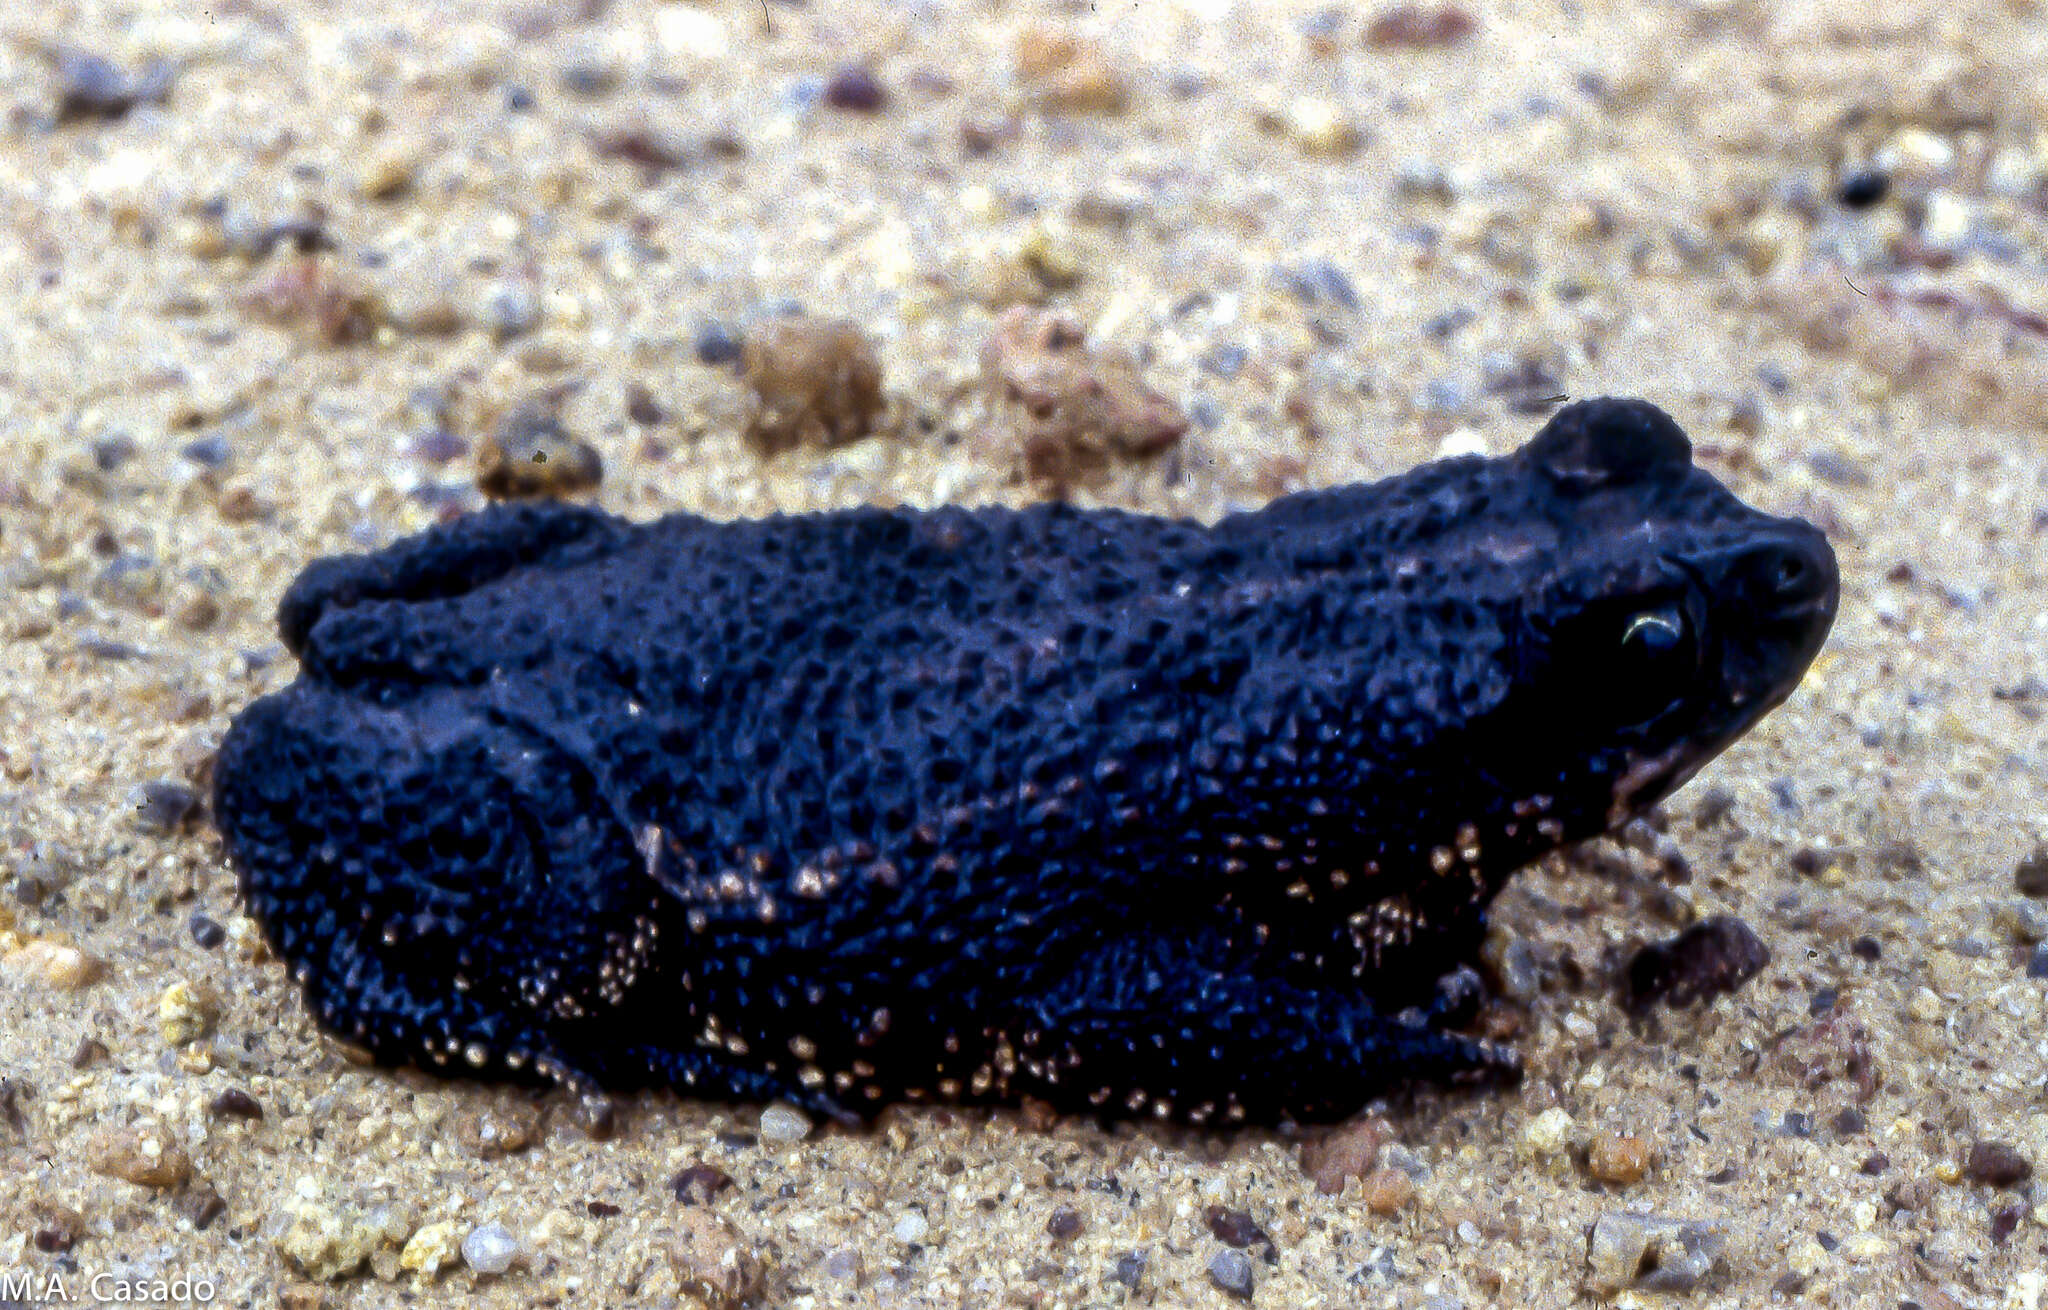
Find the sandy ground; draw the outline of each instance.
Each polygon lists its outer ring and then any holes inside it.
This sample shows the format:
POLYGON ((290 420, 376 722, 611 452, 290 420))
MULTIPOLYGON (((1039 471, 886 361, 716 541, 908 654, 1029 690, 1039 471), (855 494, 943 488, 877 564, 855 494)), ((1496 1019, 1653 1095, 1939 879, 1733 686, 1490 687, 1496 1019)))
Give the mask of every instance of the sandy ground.
POLYGON ((222 1305, 686 1304, 730 1286, 766 1305, 1228 1305, 1246 1267, 1255 1305, 1554 1306, 1600 1296, 1587 1230, 1615 1212, 1703 1222, 1724 1242, 1721 1267, 1674 1303, 2037 1307, 2048 1268, 2048 1166, 2047 905, 2018 888, 2048 814, 2048 622, 2048 14, 2038 4, 1478 3, 1471 32, 1419 49, 1368 37, 1378 10, 1229 0, 1149 5, 304 3, 10 5, 0 28, 0 828, 0 1301, 32 1299, 47 1279, 201 1280, 222 1305), (1668 407, 1745 499, 1826 526, 1844 564, 1841 622, 1800 694, 1669 804, 1690 880, 1608 844, 1524 875, 1501 902, 1503 959, 1519 950, 1541 983, 1520 1007, 1527 1082, 1487 1098, 1420 1094, 1385 1106, 1411 1196, 1318 1193, 1284 1134, 1222 1136, 946 1111, 893 1112, 874 1133, 760 1134, 760 1110, 632 1097, 611 1140, 592 1140, 563 1099, 356 1067, 312 1029, 281 966, 263 954, 205 818, 177 814, 229 715, 292 674, 269 621, 280 588, 309 557, 382 543, 477 500, 469 451, 507 405, 568 384, 561 421, 605 460, 598 503, 637 516, 1040 496, 977 432, 982 348, 1001 309, 1033 300, 1073 313, 1189 419, 1178 446, 1074 492, 1085 501, 1207 516, 1300 487, 1391 473, 1450 446, 1508 450, 1534 429, 1530 395, 1640 393, 1668 407), (796 307, 849 317, 874 339, 891 406, 876 436, 764 457, 742 436, 747 394, 718 345, 796 307), (1633 946, 1718 911, 1750 922, 1776 958, 1738 997, 1634 1026, 1614 1003, 1613 970, 1633 946), (1204 1213, 1239 1210, 1272 1238, 1235 1265, 1204 1213), (701 1164, 732 1178, 707 1206, 678 1200, 671 1180, 701 1164), (1852 208, 1837 184, 1869 165, 1890 190, 1852 208), (871 70, 884 104, 851 81, 826 89, 847 63, 871 70))

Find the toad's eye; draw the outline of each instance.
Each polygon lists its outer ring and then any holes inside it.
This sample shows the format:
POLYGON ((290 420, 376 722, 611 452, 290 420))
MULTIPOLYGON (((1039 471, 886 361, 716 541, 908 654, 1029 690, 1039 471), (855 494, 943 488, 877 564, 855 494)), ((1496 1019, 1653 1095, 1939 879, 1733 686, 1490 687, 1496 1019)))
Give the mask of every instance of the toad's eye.
POLYGON ((1698 646, 1693 627, 1684 611, 1675 604, 1631 613, 1623 618, 1604 664, 1606 669, 1601 699, 1607 703, 1612 720, 1627 723, 1641 723, 1657 716, 1686 694, 1698 667, 1698 646))

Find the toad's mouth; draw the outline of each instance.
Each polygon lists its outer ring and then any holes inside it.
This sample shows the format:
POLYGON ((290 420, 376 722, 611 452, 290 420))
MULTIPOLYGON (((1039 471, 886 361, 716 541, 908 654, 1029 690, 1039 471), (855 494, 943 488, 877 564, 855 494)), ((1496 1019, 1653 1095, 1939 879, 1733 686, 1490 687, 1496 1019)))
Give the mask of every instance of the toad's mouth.
POLYGON ((1657 754, 1633 757, 1614 783, 1612 802, 1607 817, 1608 830, 1617 828, 1658 800, 1674 791, 1692 778, 1705 763, 1720 750, 1719 744, 1707 745, 1695 741, 1677 744, 1657 754))

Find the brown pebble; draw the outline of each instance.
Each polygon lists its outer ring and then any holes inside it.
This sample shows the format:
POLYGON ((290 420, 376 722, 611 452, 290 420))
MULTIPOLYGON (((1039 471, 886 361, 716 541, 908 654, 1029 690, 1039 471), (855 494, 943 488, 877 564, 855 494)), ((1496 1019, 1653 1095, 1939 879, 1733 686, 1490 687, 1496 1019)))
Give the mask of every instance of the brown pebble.
POLYGON ((2033 1172, 2032 1163, 2012 1144, 2001 1141, 1980 1141, 1973 1145, 1966 1160, 1964 1172, 1971 1181, 1998 1188, 2014 1187, 2030 1178, 2033 1172))
POLYGON ((213 1118, 233 1118, 246 1120, 261 1121, 264 1117, 262 1105, 252 1094, 240 1088, 231 1087, 222 1091, 209 1102, 208 1111, 213 1118))
POLYGON ((1016 74, 1025 79, 1037 79, 1071 65, 1079 58, 1083 47, 1080 39, 1069 32, 1034 26, 1025 29, 1018 34, 1015 51, 1016 74))
POLYGON ((1604 1131, 1588 1145, 1586 1164, 1587 1172, 1598 1181, 1612 1185, 1628 1185, 1640 1181, 1648 1169, 1652 1153, 1649 1141, 1639 1136, 1604 1131))
POLYGON ((671 1264, 680 1288, 713 1310, 738 1310, 756 1297, 765 1285, 766 1269, 753 1248, 732 1224, 707 1209, 693 1207, 675 1213, 676 1238, 669 1249, 671 1264))
POLYGON ((1124 113, 1130 102, 1129 83, 1120 69, 1096 44, 1066 32, 1034 27, 1021 32, 1016 47, 1015 66, 1019 79, 1033 87, 1035 104, 1052 113, 1114 115, 1124 113))
POLYGON ((1925 1210, 1934 1198, 1936 1187, 1932 1179, 1923 1177, 1901 1179, 1885 1191, 1884 1198, 1893 1211, 1919 1212, 1925 1210))
POLYGON ((651 181, 662 173, 688 166, 692 152, 683 140, 671 134, 642 125, 603 130, 592 138, 592 148, 599 157, 618 160, 639 166, 647 176, 644 180, 651 181))
POLYGON ((686 1205, 706 1205, 720 1192, 732 1186, 734 1181, 731 1176, 715 1166, 699 1162, 680 1171, 671 1182, 671 1189, 676 1199, 686 1205))
POLYGON ((243 302, 254 313, 275 323, 308 332, 324 345, 336 347, 366 342, 386 316, 383 305, 374 294, 357 286, 319 257, 297 257, 249 290, 243 302))
POLYGON ((219 604, 213 597, 202 592, 195 595, 180 608, 176 616, 179 623, 189 631, 204 631, 214 626, 219 620, 221 613, 219 604))
POLYGON ((231 524, 245 524, 267 518, 274 508, 247 486, 238 485, 228 487, 222 491, 216 502, 215 508, 222 521, 231 524))
POLYGON ((36 1250, 45 1254, 60 1254, 72 1249, 85 1232, 86 1220, 80 1211, 52 1201, 37 1199, 30 1202, 28 1211, 33 1227, 30 1240, 36 1250))
POLYGON ((1403 1171, 1389 1167, 1378 1167, 1364 1176, 1360 1197, 1370 1212, 1382 1217, 1391 1217, 1408 1204, 1416 1190, 1413 1180, 1403 1171))
POLYGON ((1081 1214, 1074 1206, 1062 1204, 1054 1209, 1048 1219, 1046 1229, 1048 1235, 1058 1242, 1071 1242, 1084 1231, 1085 1223, 1081 1214))
POLYGON ((1382 1146, 1394 1137, 1393 1127, 1384 1117, 1368 1116, 1334 1127, 1322 1135, 1303 1143, 1300 1156, 1301 1170, 1314 1182, 1319 1192, 1326 1195, 1340 1194, 1348 1178, 1365 1176, 1377 1163, 1382 1146))
POLYGON ((1639 1015, 1660 999, 1676 1010, 1698 1002, 1704 1003, 1740 988, 1770 963, 1770 951, 1744 920, 1732 915, 1715 915, 1694 924, 1670 939, 1641 947, 1630 960, 1623 977, 1626 1008, 1639 1015))
POLYGON ((1028 1096, 1020 1098, 1018 1110, 1027 1128, 1036 1133, 1048 1132, 1057 1124, 1060 1116, 1057 1108, 1051 1102, 1028 1096))
POLYGON ((278 1293, 280 1310, 324 1310, 328 1303, 325 1290, 318 1284, 306 1282, 285 1284, 278 1293))
POLYGON ((879 113, 889 104, 889 94, 871 70, 864 66, 850 65, 839 69, 826 85, 822 98, 824 103, 831 108, 860 113, 879 113))
POLYGON ((2017 1229, 2026 1212, 2024 1205, 2014 1202, 1993 1209, 1989 1229, 1989 1235, 1994 1246, 2004 1247, 2017 1229))
POLYGON ((646 386, 638 382, 629 382, 625 394, 627 416, 635 423, 642 426, 651 426, 661 422, 667 417, 666 412, 646 386))
POLYGON ((981 354, 991 416, 976 438, 984 454, 1007 462, 1024 478, 1051 494, 1061 495, 1074 485, 1100 485, 1116 462, 1154 456, 1177 444, 1189 425, 1177 405, 1146 386, 1133 360, 1117 350, 1086 347, 1085 331, 1075 319, 1053 312, 1018 305, 1002 314, 981 354))
POLYGON ((134 1125, 100 1130, 89 1139, 86 1148, 86 1164, 95 1172, 153 1189, 167 1190, 180 1186, 191 1176, 191 1163, 185 1151, 162 1125, 134 1125))
POLYGON ((463 1147, 479 1159, 492 1160, 526 1150, 539 1140, 543 1128, 540 1107, 519 1097, 487 1102, 467 1108, 456 1120, 456 1137, 463 1147))
POLYGON ((748 333, 741 350, 741 376, 754 394, 755 408, 746 435, 764 456, 800 446, 830 447, 858 440, 871 432, 884 407, 883 376, 871 342, 855 324, 842 320, 799 318, 762 324, 748 333))
POLYGON ((204 1178, 196 1178, 179 1191, 173 1203, 174 1209, 191 1223, 196 1230, 203 1231, 226 1210, 227 1204, 216 1188, 204 1178))
POLYGON ((1428 6, 1417 4, 1399 4, 1381 12, 1368 26, 1365 36, 1367 45, 1384 48, 1393 47, 1417 49, 1442 47, 1461 41, 1476 29, 1476 21, 1469 12, 1455 5, 1428 6))
POLYGON ((2027 897, 2048 898, 2048 843, 2041 843, 2015 866, 2014 879, 2016 889, 2027 897))
POLYGON ((518 404, 479 442, 476 453, 477 487, 494 500, 567 496, 591 490, 600 484, 604 467, 596 449, 564 428, 557 412, 560 396, 552 393, 518 404))
POLYGON ((1277 1258, 1277 1246, 1263 1228, 1246 1212, 1214 1204, 1204 1208, 1203 1216, 1205 1224, 1214 1237, 1229 1246, 1239 1248, 1257 1246, 1261 1248, 1261 1255, 1270 1262, 1277 1258))

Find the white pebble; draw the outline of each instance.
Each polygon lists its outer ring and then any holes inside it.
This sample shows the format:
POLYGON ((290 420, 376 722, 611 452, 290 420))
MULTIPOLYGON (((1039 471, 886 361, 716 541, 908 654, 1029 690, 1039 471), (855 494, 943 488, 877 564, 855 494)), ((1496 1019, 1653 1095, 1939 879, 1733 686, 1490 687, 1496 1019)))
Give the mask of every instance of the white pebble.
POLYGON ((808 1135, 812 1126, 810 1119, 802 1112, 791 1106, 777 1103, 768 1107, 760 1115, 759 1130, 762 1137, 770 1141, 783 1142, 800 1141, 808 1135))
POLYGON ((464 1260, 475 1271, 486 1274, 501 1274, 508 1270, 520 1254, 520 1247, 516 1238, 498 1222, 488 1222, 470 1231, 462 1240, 461 1249, 464 1260))
POLYGON ((894 1226, 893 1233, 897 1240, 906 1244, 914 1244, 922 1241, 929 1234, 929 1223, 923 1214, 912 1211, 903 1215, 894 1226))

